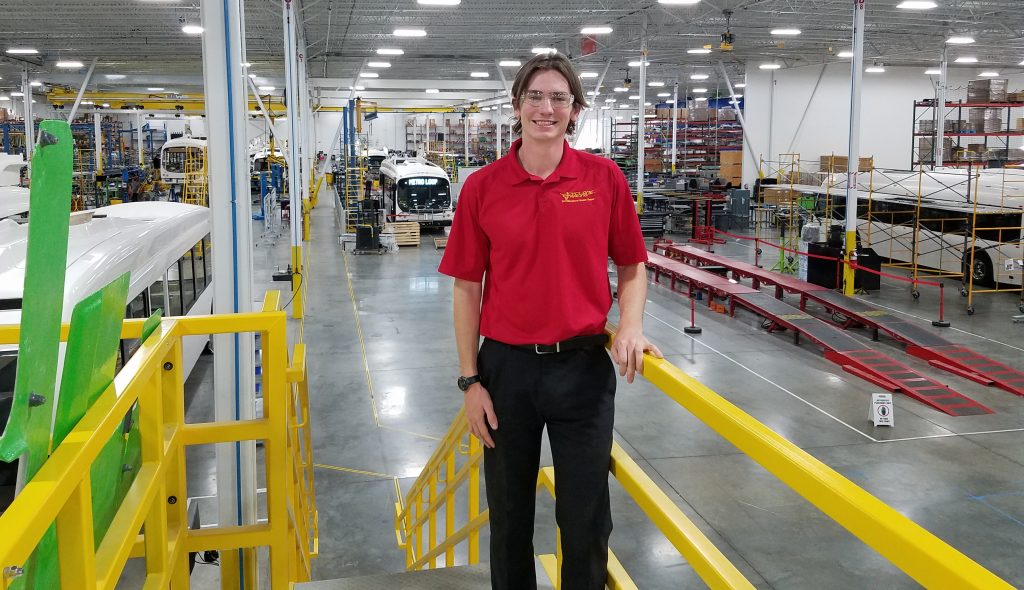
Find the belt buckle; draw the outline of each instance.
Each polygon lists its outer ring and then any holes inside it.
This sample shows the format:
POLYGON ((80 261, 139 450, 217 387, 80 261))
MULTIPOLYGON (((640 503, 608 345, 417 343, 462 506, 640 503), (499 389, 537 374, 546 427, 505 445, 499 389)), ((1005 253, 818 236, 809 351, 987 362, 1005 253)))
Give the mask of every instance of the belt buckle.
POLYGON ((544 351, 540 349, 541 344, 535 344, 534 349, 535 353, 539 355, 552 354, 561 352, 560 349, 560 341, 554 344, 556 350, 552 351, 544 351))

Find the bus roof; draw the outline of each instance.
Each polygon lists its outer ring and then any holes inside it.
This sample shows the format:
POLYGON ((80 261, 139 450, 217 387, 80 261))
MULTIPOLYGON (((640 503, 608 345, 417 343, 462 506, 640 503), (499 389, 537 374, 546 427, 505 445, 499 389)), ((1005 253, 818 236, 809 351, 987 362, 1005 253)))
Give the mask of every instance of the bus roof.
POLYGON ((24 213, 29 210, 29 189, 15 186, 0 186, 0 219, 6 218, 24 213))
POLYGON ((177 147, 186 147, 190 146, 197 147, 207 147, 207 138, 186 136, 172 139, 166 141, 161 148, 162 150, 177 147))
POLYGON ((407 157, 396 156, 387 159, 382 162, 380 166, 380 172, 399 180, 404 178, 417 177, 431 177, 448 179, 447 173, 441 168, 435 164, 425 159, 418 157, 411 158, 407 157))

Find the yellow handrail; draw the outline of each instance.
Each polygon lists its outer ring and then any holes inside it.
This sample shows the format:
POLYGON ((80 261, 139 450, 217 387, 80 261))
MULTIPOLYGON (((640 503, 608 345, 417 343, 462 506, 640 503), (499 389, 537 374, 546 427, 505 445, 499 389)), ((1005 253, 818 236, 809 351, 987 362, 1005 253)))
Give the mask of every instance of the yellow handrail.
MULTIPOLYGON (((764 425, 666 360, 644 355, 644 377, 751 458, 923 586, 987 590, 1013 587, 764 425)), ((486 512, 474 514, 471 506, 468 522, 456 531, 450 522, 440 543, 430 542, 425 549, 421 547, 421 530, 433 512, 457 497, 452 489, 467 480, 464 472, 478 474, 481 449, 478 440, 469 436, 470 452, 459 474, 453 477, 449 469, 445 487, 431 501, 423 502, 423 490, 438 483, 441 469, 454 458, 469 430, 461 410, 403 502, 396 504, 396 537, 406 550, 408 570, 434 566, 434 560, 444 552, 447 566, 453 565, 454 546, 469 537, 486 524, 486 512)), ((721 553, 618 445, 614 445, 610 470, 623 487, 701 577, 711 588, 752 588, 751 584, 721 553)), ((615 588, 635 587, 610 550, 609 586, 615 588)), ((541 562, 553 580, 557 580, 558 554, 540 556, 541 562)), ((538 476, 538 486, 554 491, 553 468, 543 468, 538 476)), ((470 482, 466 493, 470 503, 479 498, 479 480, 470 482)), ((478 556, 471 546, 466 562, 476 563, 478 556)), ((607 331, 613 338, 617 327, 608 323, 607 331)), ((446 513, 454 514, 453 506, 446 506, 446 513)))
MULTIPOLYGON (((60 572, 63 588, 114 588, 129 557, 144 557, 147 561, 145 587, 189 588, 188 553, 265 546, 270 549, 270 587, 285 590, 290 583, 310 580, 310 560, 317 554, 317 518, 313 488, 311 441, 308 420, 308 398, 304 346, 296 346, 293 367, 287 367, 286 318, 278 308, 276 294, 269 294, 263 312, 165 319, 122 370, 0 518, 0 565, 24 564, 50 525, 56 521, 60 572), (181 339, 186 335, 258 332, 262 338, 264 417, 252 420, 185 424, 181 339), (268 516, 267 523, 189 530, 186 513, 185 448, 190 445, 243 441, 264 440, 268 516), (90 469, 111 434, 138 401, 142 463, 129 490, 100 545, 93 550, 90 469)), ((0 325, 0 344, 17 344, 20 327, 0 325)), ((142 321, 126 320, 121 333, 126 337, 139 336, 142 321)), ((0 588, 8 588, 12 578, 0 577, 0 588)), ((66 340, 67 324, 60 333, 66 340)))

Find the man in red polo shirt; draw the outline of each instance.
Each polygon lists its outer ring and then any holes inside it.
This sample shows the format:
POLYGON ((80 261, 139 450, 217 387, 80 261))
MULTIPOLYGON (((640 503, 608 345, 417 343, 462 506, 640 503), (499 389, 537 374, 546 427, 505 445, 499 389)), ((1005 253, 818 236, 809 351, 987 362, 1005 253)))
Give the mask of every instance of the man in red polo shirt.
POLYGON ((642 322, 646 291, 646 250, 628 183, 614 162, 569 148, 564 135, 573 133, 580 110, 587 106, 577 72, 563 54, 535 56, 520 69, 513 84, 514 132, 522 134, 506 156, 470 176, 463 187, 440 272, 454 277, 454 321, 466 413, 471 433, 483 442, 487 499, 490 512, 490 559, 492 588, 518 590, 536 587, 533 540, 536 487, 543 429, 547 427, 556 477, 556 519, 561 531, 563 590, 605 588, 609 538, 612 526, 607 485, 614 415, 615 371, 605 349, 604 325, 613 300, 606 271, 609 256, 617 264, 620 323, 610 354, 629 383, 642 368, 644 350, 660 358, 662 354, 642 336, 642 322))

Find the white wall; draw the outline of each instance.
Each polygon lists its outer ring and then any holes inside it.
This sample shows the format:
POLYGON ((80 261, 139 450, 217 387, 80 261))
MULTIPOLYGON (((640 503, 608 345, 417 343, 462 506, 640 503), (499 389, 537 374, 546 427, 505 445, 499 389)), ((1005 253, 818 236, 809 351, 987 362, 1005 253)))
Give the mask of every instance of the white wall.
MULTIPOLYGON (((771 72, 755 69, 747 71, 745 98, 746 136, 757 156, 778 160, 779 153, 799 153, 805 169, 816 168, 819 156, 830 154, 847 155, 850 94, 850 62, 828 64, 817 93, 810 99, 822 65, 774 71, 775 89, 773 109, 769 109, 771 72), (799 135, 794 136, 806 106, 807 114, 799 135), (772 139, 769 147, 769 121, 772 139)), ((861 137, 861 156, 874 156, 875 167, 910 169, 912 155, 913 101, 935 97, 932 81, 938 77, 924 75, 924 67, 902 68, 888 67, 884 74, 864 74, 862 90, 861 137)), ((967 81, 976 78, 981 69, 949 67, 949 100, 965 99, 967 81)), ((745 152, 742 182, 752 184, 757 174, 757 163, 745 152)), ((1024 74, 1001 76, 1009 79, 1009 90, 1024 88, 1024 74)))

